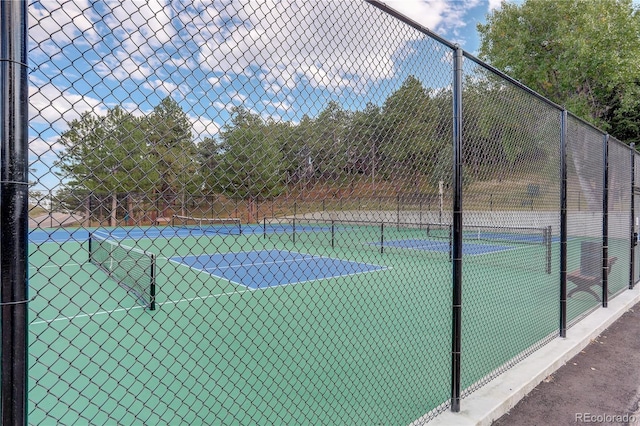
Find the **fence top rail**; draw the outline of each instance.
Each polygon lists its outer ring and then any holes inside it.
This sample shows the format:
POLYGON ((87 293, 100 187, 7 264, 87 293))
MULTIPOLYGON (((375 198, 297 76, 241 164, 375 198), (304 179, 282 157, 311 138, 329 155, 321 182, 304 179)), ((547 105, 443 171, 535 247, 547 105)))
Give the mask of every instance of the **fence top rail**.
POLYGON ((441 37, 422 25, 411 19, 394 9, 388 6, 384 2, 377 0, 365 0, 366 2, 392 16, 422 33, 439 42, 449 48, 453 50, 459 49, 459 46, 441 37))
POLYGON ((571 119, 573 119, 577 121, 581 124, 589 127, 593 130, 599 133, 604 137, 607 133, 602 130, 591 123, 590 123, 584 119, 576 115, 569 111, 567 111, 567 112, 571 119))
POLYGON ((630 150, 635 150, 635 147, 631 147, 631 146, 623 142, 612 136, 609 136, 609 142, 612 142, 617 144, 622 147, 626 148, 630 150))
POLYGON ((521 82, 508 75, 496 68, 473 55, 463 50, 463 55, 465 58, 470 60, 494 74, 526 92, 543 102, 559 111, 566 110, 563 106, 557 104, 525 85, 521 82))
POLYGON ((554 108, 560 111, 564 110, 565 108, 551 101, 527 86, 496 68, 488 64, 471 54, 461 49, 459 45, 452 43, 436 34, 432 31, 394 9, 387 6, 384 2, 377 0, 364 0, 368 3, 378 8, 433 39, 453 50, 461 50, 464 57, 474 62, 478 65, 493 73, 530 94, 554 108))

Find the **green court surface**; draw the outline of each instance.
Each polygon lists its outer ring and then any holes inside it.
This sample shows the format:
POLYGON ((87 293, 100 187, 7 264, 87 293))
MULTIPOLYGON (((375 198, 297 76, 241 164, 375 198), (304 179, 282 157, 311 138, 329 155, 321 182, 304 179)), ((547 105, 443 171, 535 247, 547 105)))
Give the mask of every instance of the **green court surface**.
MULTIPOLYGON (((449 254, 436 240, 426 239, 422 230, 386 227, 382 238, 378 227, 354 226, 336 231, 327 228, 305 232, 244 233, 240 235, 211 234, 125 239, 120 242, 156 254, 157 309, 148 311, 104 272, 88 261, 87 241, 45 242, 31 245, 30 362, 30 423, 134 423, 144 418, 146 424, 169 423, 225 424, 244 421, 251 424, 361 422, 386 424, 409 423, 448 401, 450 395, 452 272, 449 254), (265 251, 302 253, 385 268, 254 289, 169 258, 265 251)), ((559 243, 551 244, 551 274, 547 269, 547 253, 543 245, 499 243, 494 247, 510 247, 506 250, 491 249, 491 244, 465 258, 463 274, 463 384, 467 387, 558 329, 559 243)), ((575 318, 598 302, 579 295, 569 301, 570 317, 575 318)), ((295 275, 302 265, 278 266, 295 275)), ((579 246, 576 241, 569 243, 570 255, 579 246)))

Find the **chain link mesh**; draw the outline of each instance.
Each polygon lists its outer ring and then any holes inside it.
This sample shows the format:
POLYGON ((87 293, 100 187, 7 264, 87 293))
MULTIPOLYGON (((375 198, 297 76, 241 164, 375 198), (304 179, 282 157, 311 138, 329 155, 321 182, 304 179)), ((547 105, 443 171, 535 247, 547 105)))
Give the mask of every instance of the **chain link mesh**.
MULTIPOLYGON (((364 2, 248 1, 147 3, 127 2, 32 2, 29 7, 30 111, 30 226, 29 421, 34 424, 333 424, 356 423, 391 424, 424 423, 448 407, 451 387, 453 144, 453 57, 451 47, 364 2)), ((481 62, 466 57, 463 72, 464 311, 462 383, 467 395, 554 337, 558 330, 561 111, 486 68, 481 62)), ((568 133, 569 271, 580 267, 583 242, 602 239, 603 134, 570 117, 568 133)), ((614 294, 629 282, 630 150, 613 139, 610 143, 610 255, 617 259, 609 285, 614 294)), ((596 307, 598 298, 580 291, 568 301, 570 321, 596 307)))
POLYGON ((581 274, 574 272, 579 272, 583 266, 593 265, 598 268, 598 274, 602 275, 599 262, 602 255, 603 216, 604 142, 604 134, 570 115, 567 126, 567 222, 568 226, 567 249, 568 288, 567 315, 569 323, 574 322, 600 304, 602 293, 599 278, 597 286, 584 286, 585 291, 580 291, 578 285, 581 274), (571 283, 573 271, 577 276, 571 283), (582 253, 583 246, 585 251, 584 259, 582 253), (590 252, 591 258, 586 254, 590 252))
POLYGON ((463 231, 468 242, 463 251, 463 293, 465 302, 463 312, 463 388, 471 391, 539 347, 547 339, 554 336, 558 326, 558 270, 559 259, 560 117, 557 109, 493 74, 478 63, 467 60, 464 70, 463 105, 464 128, 463 169, 463 231), (467 231, 473 234, 478 225, 481 241, 475 242, 466 235, 467 231))
POLYGON ((630 255, 631 215, 631 196, 632 190, 631 183, 631 152, 628 145, 622 143, 610 136, 608 146, 609 155, 608 188, 608 258, 616 258, 615 263, 609 272, 608 289, 610 294, 615 294, 629 287, 631 262, 630 255))
POLYGON ((34 423, 226 423, 407 423, 447 403, 450 375, 450 272, 448 232, 440 231, 427 238, 429 223, 450 223, 451 57, 442 45, 363 2, 290 2, 270 5, 256 2, 174 4, 155 9, 153 3, 40 3, 31 4, 31 152, 34 186, 31 262, 32 316, 30 327, 30 420, 34 423))

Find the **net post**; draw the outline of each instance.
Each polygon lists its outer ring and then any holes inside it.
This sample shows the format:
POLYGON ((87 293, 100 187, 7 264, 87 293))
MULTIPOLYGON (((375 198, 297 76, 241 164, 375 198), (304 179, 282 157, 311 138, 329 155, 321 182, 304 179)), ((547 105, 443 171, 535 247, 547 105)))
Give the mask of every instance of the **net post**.
POLYGON ((150 285, 150 297, 149 310, 152 311, 156 310, 156 257, 154 254, 150 254, 151 261, 150 272, 150 278, 151 276, 150 285))
POLYGON ((295 246, 296 240, 296 218, 294 217, 292 221, 292 241, 295 246))
POLYGON ((263 218, 263 239, 266 239, 267 237, 267 220, 266 216, 264 217, 263 218))
POLYGON ((335 221, 333 218, 331 221, 331 247, 334 248, 335 248, 335 221))
POLYGON ((548 225, 545 229, 545 239, 544 244, 545 242, 546 256, 546 273, 551 275, 552 269, 552 227, 548 225))
POLYGON ((448 238, 449 246, 449 262, 453 262, 453 225, 449 224, 450 225, 447 225, 448 238))
POLYGON ((384 250, 384 222, 381 222, 380 227, 380 253, 383 254, 384 250))
POLYGON ((90 232, 88 238, 88 259, 89 263, 92 263, 93 259, 92 260, 93 244, 93 233, 90 232))
POLYGON ((401 200, 400 198, 400 194, 398 192, 397 197, 397 230, 401 229, 400 228, 400 214, 401 208, 400 204, 401 200))
POLYGON ((602 232, 602 307, 604 308, 608 307, 608 215, 609 205, 608 201, 609 189, 609 181, 608 177, 609 165, 609 151, 608 147, 609 143, 609 134, 605 134, 603 138, 603 192, 602 209, 603 213, 602 232))

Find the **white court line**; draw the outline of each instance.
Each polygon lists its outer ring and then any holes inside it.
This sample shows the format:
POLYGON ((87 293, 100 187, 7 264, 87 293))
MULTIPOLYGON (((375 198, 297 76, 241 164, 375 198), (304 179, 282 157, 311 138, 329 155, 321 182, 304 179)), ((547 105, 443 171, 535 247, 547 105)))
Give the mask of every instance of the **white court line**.
MULTIPOLYGON (((147 309, 141 305, 128 308, 119 308, 111 310, 99 311, 92 313, 75 315, 70 317, 60 317, 48 320, 42 320, 29 323, 29 326, 34 325, 49 324, 61 321, 68 321, 70 322, 76 319, 89 318, 96 316, 112 314, 112 313, 125 312, 138 309, 147 309)), ((225 296, 231 296, 236 294, 240 294, 253 291, 254 290, 248 289, 248 290, 228 292, 205 296, 201 296, 176 300, 169 300, 161 303, 157 303, 158 308, 164 305, 173 305, 184 302, 189 302, 197 300, 205 300, 211 298, 217 298, 225 296)))
POLYGON ((38 266, 34 265, 29 265, 29 268, 32 269, 39 270, 47 268, 54 268, 59 269, 67 267, 78 267, 82 268, 84 264, 72 263, 66 263, 62 264, 55 264, 38 266))
MULTIPOLYGON (((217 298, 225 296, 230 296, 249 292, 269 290, 288 285, 314 282, 337 277, 350 276, 393 269, 392 267, 362 263, 362 264, 379 268, 370 270, 341 275, 322 277, 315 279, 309 280, 256 288, 250 288, 243 284, 212 274, 206 270, 195 268, 187 264, 164 257, 160 257, 156 259, 162 259, 208 275, 223 279, 235 285, 243 287, 245 290, 227 292, 205 296, 198 296, 191 298, 187 298, 176 300, 169 300, 161 303, 157 303, 158 308, 164 305, 173 305, 184 302, 191 302, 197 300, 205 300, 211 298, 217 298)), ((120 308, 92 313, 75 315, 70 317, 60 317, 48 320, 42 320, 29 323, 29 326, 33 325, 48 324, 63 321, 72 321, 76 319, 89 318, 96 316, 112 314, 112 313, 125 312, 137 309, 146 309, 140 305, 128 308, 120 308)), ((321 258, 334 259, 329 257, 309 255, 312 258, 321 258)), ((298 258, 280 261, 283 262, 290 262, 303 259, 298 258)), ((50 267, 59 267, 57 264, 50 267)))
POLYGON ((247 290, 227 292, 206 296, 197 296, 192 298, 188 298, 176 300, 170 300, 159 304, 159 306, 176 304, 184 302, 189 302, 197 300, 205 300, 211 298, 218 298, 224 296, 230 296, 238 294, 242 294, 248 292, 252 292, 254 289, 247 289, 247 290))
POLYGON ((316 259, 320 257, 313 257, 312 257, 277 260, 268 262, 264 262, 232 264, 223 266, 206 267, 202 270, 206 271, 213 270, 211 271, 220 270, 238 268, 254 266, 272 265, 277 264, 297 262, 306 260, 316 259))
POLYGON ((86 318, 90 318, 96 316, 109 314, 119 312, 124 312, 136 309, 144 309, 144 306, 136 306, 129 308, 121 308, 105 311, 100 311, 92 313, 86 314, 80 314, 69 317, 60 317, 48 320, 34 321, 28 324, 29 326, 33 325, 48 324, 61 321, 67 321, 71 322, 75 319, 86 318))
POLYGON ((103 238, 108 238, 121 239, 123 238, 116 237, 109 233, 104 231, 98 230, 94 232, 90 232, 90 236, 92 234, 98 235, 103 238))
MULTIPOLYGON (((479 246, 488 247, 496 247, 500 248, 477 253, 463 253, 464 256, 481 256, 528 248, 528 247, 536 244, 532 244, 527 246, 504 246, 488 244, 483 243, 479 244, 472 243, 470 244, 466 244, 466 247, 475 247, 479 246)), ((443 250, 438 250, 437 245, 442 243, 439 241, 434 241, 434 244, 410 246, 394 245, 388 243, 403 241, 405 240, 391 240, 381 247, 388 248, 396 248, 408 250, 426 251, 440 253, 447 253, 443 250)), ((381 243, 368 243, 380 247, 381 243)), ((432 240, 423 240, 427 242, 432 240)), ((465 246, 464 242, 462 246, 465 246)))

